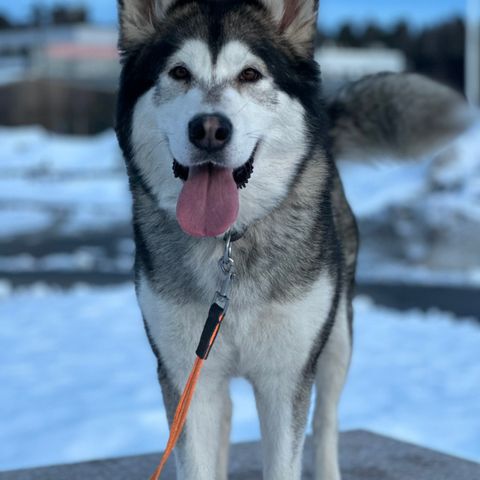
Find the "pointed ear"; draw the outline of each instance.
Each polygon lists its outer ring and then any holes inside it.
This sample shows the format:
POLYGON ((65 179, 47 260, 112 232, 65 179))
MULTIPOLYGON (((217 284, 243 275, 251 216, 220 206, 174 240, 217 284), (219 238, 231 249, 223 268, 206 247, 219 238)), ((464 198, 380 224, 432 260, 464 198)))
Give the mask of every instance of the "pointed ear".
POLYGON ((270 12, 274 20, 278 24, 279 30, 301 55, 313 56, 315 36, 317 29, 317 21, 319 6, 319 0, 260 0, 270 12))
POLYGON ((151 37, 155 33, 157 25, 164 17, 168 9, 175 0, 118 0, 118 4, 120 31, 120 37, 119 44, 120 50, 126 51, 151 37))

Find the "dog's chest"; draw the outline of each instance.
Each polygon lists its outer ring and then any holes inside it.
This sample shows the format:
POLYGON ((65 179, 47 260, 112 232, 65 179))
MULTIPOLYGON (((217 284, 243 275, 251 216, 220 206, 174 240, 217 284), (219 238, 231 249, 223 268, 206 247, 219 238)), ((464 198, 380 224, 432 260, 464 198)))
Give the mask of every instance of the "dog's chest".
MULTIPOLYGON (((254 293, 254 285, 250 286, 250 296, 248 286, 239 286, 236 291, 237 295, 232 301, 218 338, 207 364, 209 369, 222 376, 256 376, 260 371, 268 375, 283 374, 287 371, 298 373, 327 319, 334 292, 334 283, 328 274, 323 274, 301 298, 291 302, 261 301, 254 293)), ((206 298, 204 303, 177 303, 156 293, 145 277, 140 277, 138 293, 139 301, 150 335, 164 362, 169 363, 174 358, 175 370, 187 372, 191 366, 209 307, 210 298, 206 298)))

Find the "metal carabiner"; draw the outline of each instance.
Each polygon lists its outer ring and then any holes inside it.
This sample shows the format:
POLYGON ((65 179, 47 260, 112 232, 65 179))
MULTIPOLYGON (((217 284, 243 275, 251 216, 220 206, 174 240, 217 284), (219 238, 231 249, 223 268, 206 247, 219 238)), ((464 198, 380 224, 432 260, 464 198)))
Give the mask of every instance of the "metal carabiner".
POLYGON ((214 302, 222 306, 227 311, 229 304, 229 296, 232 283, 235 277, 235 264, 232 255, 232 249, 231 234, 227 234, 224 240, 225 242, 225 246, 223 255, 219 261, 219 268, 223 278, 222 282, 219 289, 216 293, 214 298, 214 302))
POLYGON ((234 261, 232 257, 232 234, 228 233, 224 238, 225 244, 224 253, 222 257, 219 262, 220 269, 224 275, 232 275, 236 272, 234 271, 235 267, 234 261))

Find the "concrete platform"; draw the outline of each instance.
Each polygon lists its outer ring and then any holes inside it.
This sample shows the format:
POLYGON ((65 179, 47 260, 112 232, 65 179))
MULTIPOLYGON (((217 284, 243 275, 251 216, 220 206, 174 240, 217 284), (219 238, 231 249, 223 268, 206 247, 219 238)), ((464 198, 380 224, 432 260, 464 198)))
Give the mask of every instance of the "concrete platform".
MULTIPOLYGON (((480 465, 363 431, 354 431, 341 434, 341 457, 343 480, 480 480, 480 465)), ((148 480, 160 458, 159 454, 90 462, 78 464, 0 473, 0 480, 148 480)), ((229 480, 262 480, 261 472, 260 449, 258 443, 236 445, 232 448, 230 473, 229 480)), ((304 479, 312 479, 311 460, 311 441, 306 445, 304 479)), ((175 479, 173 462, 171 460, 161 480, 171 480, 175 479)))

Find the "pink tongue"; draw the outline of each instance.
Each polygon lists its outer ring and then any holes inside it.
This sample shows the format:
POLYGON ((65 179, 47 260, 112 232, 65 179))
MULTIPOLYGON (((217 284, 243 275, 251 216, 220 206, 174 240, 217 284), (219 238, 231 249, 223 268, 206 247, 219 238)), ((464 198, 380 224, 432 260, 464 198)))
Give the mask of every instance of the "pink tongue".
POLYGON ((177 205, 177 219, 181 227, 187 234, 197 237, 214 237, 225 233, 236 221, 239 210, 239 198, 237 186, 234 180, 232 170, 205 165, 205 166, 190 168, 189 176, 181 192, 177 205))

